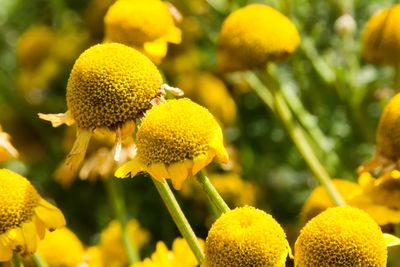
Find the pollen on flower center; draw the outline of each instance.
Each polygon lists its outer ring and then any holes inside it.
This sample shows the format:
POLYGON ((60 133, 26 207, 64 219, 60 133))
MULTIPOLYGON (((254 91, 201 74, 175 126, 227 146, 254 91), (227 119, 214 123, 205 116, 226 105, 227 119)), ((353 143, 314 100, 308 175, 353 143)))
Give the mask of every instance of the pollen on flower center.
POLYGON ((194 103, 188 99, 182 99, 178 100, 172 100, 158 106, 153 107, 147 114, 146 117, 138 131, 137 138, 138 157, 148 164, 160 162, 160 163, 169 164, 187 159, 192 159, 196 156, 207 153, 210 144, 216 138, 222 139, 222 133, 220 127, 210 112, 206 109, 194 103))
POLYGON ((88 49, 78 58, 71 72, 67 87, 67 101, 68 107, 78 127, 83 128, 107 127, 114 128, 124 123, 129 120, 134 120, 143 112, 151 107, 150 101, 157 95, 162 83, 161 75, 153 63, 147 58, 139 52, 134 49, 121 44, 113 43, 96 45, 88 49))
POLYGON ((0 173, 0 235, 10 229, 18 227, 24 222, 30 220, 34 212, 34 208, 38 205, 40 198, 39 194, 37 192, 27 179, 17 174, 1 168, 0 173))

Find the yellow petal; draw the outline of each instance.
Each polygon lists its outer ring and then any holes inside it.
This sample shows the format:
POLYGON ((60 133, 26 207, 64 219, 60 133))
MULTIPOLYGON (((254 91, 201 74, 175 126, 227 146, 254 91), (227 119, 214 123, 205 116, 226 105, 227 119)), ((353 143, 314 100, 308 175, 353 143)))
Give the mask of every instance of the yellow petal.
POLYGON ((186 159, 182 162, 185 164, 186 168, 188 171, 188 178, 192 176, 193 176, 193 164, 194 166, 193 160, 189 159, 186 159))
POLYGON ((75 121, 69 111, 68 111, 64 113, 52 114, 48 114, 38 113, 39 118, 45 120, 49 121, 51 122, 53 127, 57 127, 63 124, 65 124, 68 126, 69 126, 75 123, 75 121))
POLYGON ((36 216, 34 216, 34 221, 36 226, 37 234, 39 238, 39 239, 43 239, 45 235, 45 232, 46 228, 42 221, 36 216))
POLYGON ((37 245, 37 240, 35 223, 31 221, 30 222, 24 223, 21 225, 22 231, 26 246, 26 253, 32 253, 36 251, 37 245))
POLYGON ((383 233, 385 242, 387 247, 399 246, 400 244, 400 238, 397 237, 393 235, 385 233, 383 233))
POLYGON ((83 129, 77 128, 77 135, 73 147, 67 157, 65 161, 56 171, 55 176, 58 181, 65 186, 69 186, 73 180, 76 176, 81 166, 85 156, 89 142, 91 138, 92 134, 92 130, 83 129))
POLYGON ((160 38, 154 41, 144 43, 144 49, 147 54, 151 57, 158 58, 164 58, 167 53, 167 43, 164 38, 160 38))
POLYGON ((114 175, 118 178, 124 178, 128 177, 129 172, 131 177, 135 176, 138 172, 143 171, 145 171, 145 169, 142 162, 141 162, 136 158, 132 160, 127 162, 117 169, 114 175))
POLYGON ((177 44, 181 43, 182 39, 182 34, 180 29, 174 26, 168 29, 168 32, 166 36, 165 35, 165 40, 168 42, 172 43, 177 44))
POLYGON ((24 240, 21 229, 19 228, 15 228, 6 232, 5 236, 5 240, 4 238, 6 244, 5 245, 12 248, 13 250, 19 247, 23 248, 24 246, 24 240))
POLYGON ((161 180, 166 178, 169 176, 166 168, 164 163, 154 163, 149 166, 148 171, 150 174, 150 175, 159 180, 161 180))
POLYGON ((42 221, 42 222, 50 231, 55 229, 60 228, 66 225, 65 217, 64 216, 59 209, 54 206, 45 200, 41 199, 38 206, 35 209, 36 216, 42 221))
POLYGON ((188 176, 188 171, 184 163, 182 162, 177 162, 179 163, 174 163, 169 166, 168 166, 167 170, 168 170, 169 177, 172 181, 172 183, 174 187, 176 190, 180 190, 183 183, 186 179, 188 176))
POLYGON ((193 162, 192 174, 195 175, 202 169, 208 165, 212 160, 214 156, 215 152, 214 152, 211 150, 208 151, 210 152, 206 154, 202 154, 194 157, 193 162))
POLYGON ((4 246, 0 241, 0 262, 10 261, 12 257, 13 252, 11 251, 13 250, 6 246, 4 246))
POLYGON ((220 162, 225 163, 226 163, 229 161, 229 157, 228 153, 225 148, 221 139, 217 138, 214 138, 210 143, 209 145, 210 149, 214 149, 217 156, 220 162))

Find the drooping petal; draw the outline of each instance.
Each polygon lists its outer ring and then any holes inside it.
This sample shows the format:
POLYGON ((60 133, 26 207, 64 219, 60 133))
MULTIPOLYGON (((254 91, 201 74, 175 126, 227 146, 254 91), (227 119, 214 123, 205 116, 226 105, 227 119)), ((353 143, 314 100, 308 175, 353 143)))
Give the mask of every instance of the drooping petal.
POLYGON ((129 173, 130 173, 131 176, 135 176, 138 172, 146 170, 145 169, 145 167, 144 167, 142 162, 141 162, 136 158, 132 160, 127 162, 124 164, 119 168, 117 170, 114 175, 118 178, 127 178, 129 173))
POLYGON ((165 39, 164 38, 160 38, 154 41, 144 43, 144 49, 147 54, 150 55, 151 58, 154 58, 153 57, 157 59, 164 58, 167 53, 167 43, 165 39))
POLYGON ((23 236, 25 241, 26 247, 26 253, 32 253, 36 251, 37 247, 37 237, 36 232, 37 234, 35 223, 31 221, 30 222, 24 223, 21 226, 23 236))
POLYGON ((182 39, 182 34, 180 29, 174 26, 169 28, 166 37, 165 35, 165 40, 168 42, 172 43, 177 44, 181 43, 182 39))
POLYGON ((66 225, 66 221, 64 216, 60 210, 45 200, 41 199, 38 206, 35 209, 36 216, 38 217, 49 230, 53 230, 62 227, 66 225))
POLYGON ((154 163, 149 166, 148 171, 150 174, 152 176, 157 179, 164 179, 168 177, 169 176, 166 168, 164 163, 154 163))
POLYGON ((69 186, 77 174, 85 156, 90 139, 92 134, 92 130, 83 129, 77 128, 77 135, 72 149, 65 160, 65 162, 56 170, 55 175, 56 179, 64 186, 69 186))
POLYGON ((13 254, 12 250, 8 247, 4 245, 0 242, 0 262, 3 262, 11 260, 13 254))
POLYGON ((51 122, 53 127, 57 127, 63 124, 65 124, 68 126, 72 125, 76 122, 75 121, 68 110, 67 112, 63 113, 53 114, 48 114, 38 113, 39 118, 45 120, 49 121, 51 122))
POLYGON ((172 181, 173 186, 176 190, 180 190, 184 181, 185 181, 188 176, 188 171, 184 163, 182 162, 177 162, 179 163, 174 163, 172 164, 167 168, 169 176, 172 181))

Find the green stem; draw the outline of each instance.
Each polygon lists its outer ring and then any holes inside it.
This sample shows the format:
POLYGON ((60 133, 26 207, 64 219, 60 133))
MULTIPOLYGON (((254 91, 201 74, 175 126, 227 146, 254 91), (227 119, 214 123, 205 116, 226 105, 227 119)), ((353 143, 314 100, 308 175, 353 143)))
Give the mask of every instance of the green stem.
POLYGON ((201 170, 197 175, 197 180, 200 184, 203 190, 207 195, 207 196, 212 204, 217 208, 220 213, 220 215, 223 213, 228 212, 230 209, 226 203, 212 184, 211 182, 207 176, 205 170, 201 170))
POLYGON ((38 267, 48 267, 48 265, 38 251, 36 252, 32 255, 32 259, 36 265, 38 267))
POLYGON ((110 178, 105 180, 107 192, 109 196, 110 203, 114 211, 116 219, 120 222, 121 228, 121 233, 122 239, 128 258, 130 264, 134 263, 140 260, 139 255, 137 248, 135 247, 129 234, 127 225, 128 223, 128 218, 126 210, 125 201, 124 203, 123 193, 119 189, 116 183, 115 179, 110 178))
POLYGON ((154 184, 170 214, 183 237, 185 238, 189 246, 193 252, 197 260, 200 265, 204 262, 204 254, 202 250, 195 234, 186 218, 177 201, 174 195, 166 181, 161 182, 153 178, 152 179, 154 184))
POLYGON ((316 156, 302 128, 295 121, 292 114, 283 97, 279 87, 269 74, 268 70, 265 74, 266 85, 269 89, 273 96, 276 113, 281 120, 293 142, 311 170, 315 177, 326 189, 333 202, 340 206, 345 204, 345 202, 334 186, 327 172, 316 156))
MULTIPOLYGON (((398 266, 398 264, 400 261, 400 247, 396 247, 389 248, 389 266, 394 266, 392 267, 398 266)), ((394 235, 398 237, 400 237, 400 224, 394 224, 394 235)))

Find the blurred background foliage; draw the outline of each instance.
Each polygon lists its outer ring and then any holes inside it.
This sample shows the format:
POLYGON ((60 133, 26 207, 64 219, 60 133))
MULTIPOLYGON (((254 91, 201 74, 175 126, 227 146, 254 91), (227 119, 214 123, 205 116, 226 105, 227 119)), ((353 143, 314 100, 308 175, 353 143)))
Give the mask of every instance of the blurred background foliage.
MULTIPOLYGON (((387 0, 361 1, 321 1, 293 0, 269 1, 223 0, 172 0, 172 4, 181 12, 183 19, 177 26, 183 30, 183 43, 169 46, 168 55, 159 66, 170 86, 178 86, 198 103, 221 97, 213 87, 225 86, 234 102, 232 108, 223 111, 226 102, 209 104, 210 111, 225 114, 217 117, 223 122, 227 145, 234 158, 231 168, 246 182, 252 183, 250 187, 233 186, 241 194, 250 194, 254 198, 246 198, 241 202, 231 201, 230 205, 252 204, 269 212, 284 226, 290 239, 295 239, 298 228, 300 210, 309 193, 317 184, 280 122, 253 91, 241 74, 223 75, 216 67, 216 42, 222 22, 230 12, 249 3, 260 2, 273 6, 292 20, 301 34, 302 42, 297 52, 284 63, 279 64, 278 78, 296 113, 310 129, 314 129, 321 151, 319 157, 331 176, 356 181, 356 167, 373 156, 376 126, 383 107, 395 92, 393 83, 394 69, 388 66, 377 66, 366 63, 361 56, 360 36, 367 20, 377 9, 388 7, 396 2, 387 0), (349 32, 341 29, 338 20, 344 14, 350 14, 355 20, 355 28, 349 32), (202 95, 191 94, 199 83, 204 83, 202 95)), ((12 137, 12 142, 20 153, 19 159, 10 160, 3 166, 17 171, 29 178, 41 194, 55 202, 65 214, 69 226, 88 245, 97 244, 101 231, 113 217, 103 183, 77 180, 67 190, 54 181, 53 172, 66 155, 66 127, 52 128, 48 123, 38 119, 37 112, 56 113, 66 111, 65 91, 69 73, 76 58, 88 47, 103 40, 103 17, 112 0, 33 0, 0 0, 0 124, 12 137)), ((147 256, 154 248, 156 241, 163 240, 169 245, 179 233, 159 197, 150 179, 138 178, 121 180, 117 183, 124 190, 129 215, 137 219, 151 234, 151 242, 143 248, 142 255, 147 256)), ((176 194, 197 234, 204 239, 212 219, 206 220, 209 213, 206 203, 193 197, 192 188, 176 194)), ((209 171, 222 172, 221 165, 209 171)))

